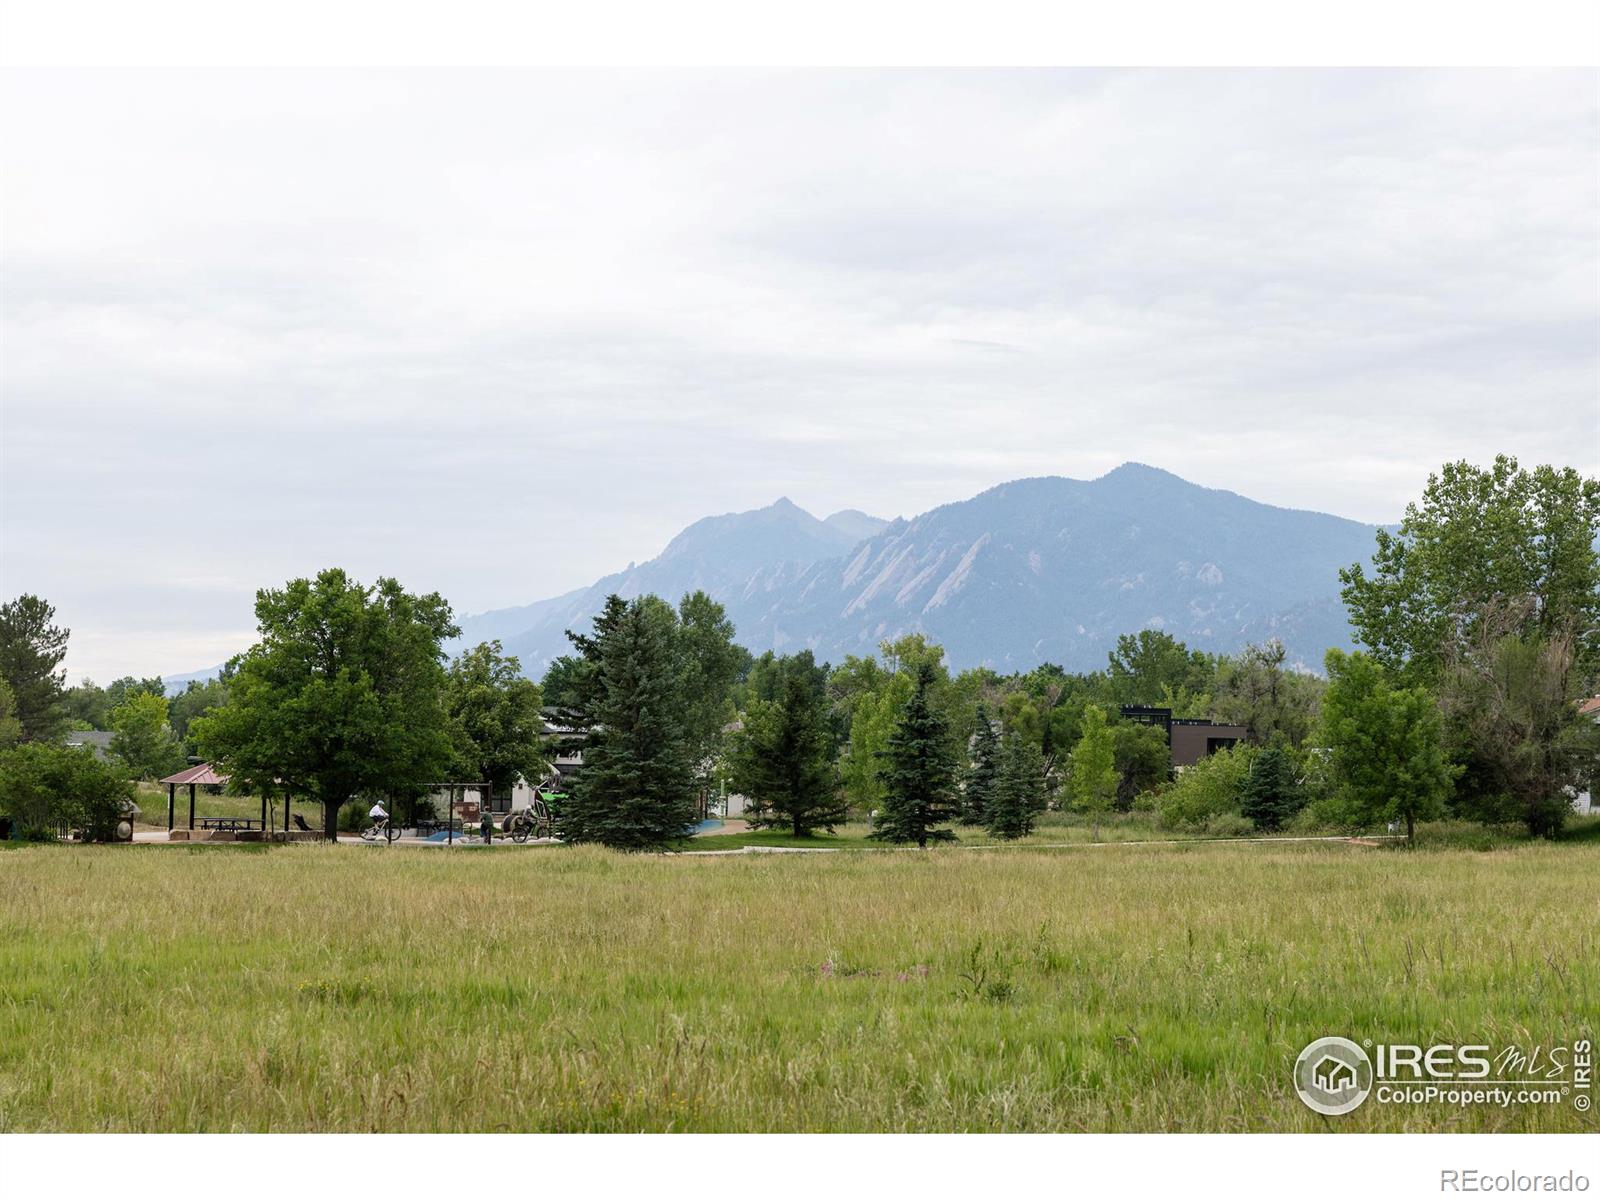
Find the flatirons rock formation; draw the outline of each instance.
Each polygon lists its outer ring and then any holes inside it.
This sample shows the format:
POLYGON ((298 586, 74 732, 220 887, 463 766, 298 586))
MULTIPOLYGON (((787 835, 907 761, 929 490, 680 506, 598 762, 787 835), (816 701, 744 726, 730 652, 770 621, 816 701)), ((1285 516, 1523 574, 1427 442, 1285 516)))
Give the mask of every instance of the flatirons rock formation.
POLYGON ((1323 514, 1277 508, 1225 491, 1202 488, 1161 470, 1129 463, 1092 482, 1053 477, 1015 481, 913 518, 886 522, 850 510, 820 521, 785 499, 760 510, 703 519, 686 529, 657 557, 561 597, 464 619, 465 643, 498 637, 533 676, 568 648, 564 630, 585 628, 608 594, 656 593, 674 602, 686 591, 702 588, 725 605, 743 643, 753 651, 812 649, 823 660, 870 652, 884 639, 918 631, 945 646, 952 666, 1017 670, 1050 660, 1071 669, 1100 668, 1119 633, 1162 628, 1195 648, 1226 652, 1276 635, 1287 644, 1292 661, 1319 668, 1325 648, 1352 644, 1339 596, 1338 568, 1371 557, 1375 527, 1323 514))

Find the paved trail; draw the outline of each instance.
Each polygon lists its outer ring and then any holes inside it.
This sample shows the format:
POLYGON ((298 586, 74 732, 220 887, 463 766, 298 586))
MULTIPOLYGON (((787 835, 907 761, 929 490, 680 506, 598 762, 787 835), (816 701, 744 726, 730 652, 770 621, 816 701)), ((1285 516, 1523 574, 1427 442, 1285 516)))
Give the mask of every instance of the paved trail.
MULTIPOLYGON (((972 851, 1055 849, 1097 849, 1117 847, 1156 846, 1227 843, 1266 844, 1329 842, 1360 846, 1373 847, 1384 841, 1404 840, 1403 835, 1358 838, 1336 835, 1320 836, 1242 838, 1203 838, 1051 843, 995 843, 948 846, 942 848, 972 851)), ((733 849, 681 851, 682 854, 703 856, 749 854, 827 854, 853 852, 914 852, 919 848, 912 846, 847 847, 822 847, 747 846, 733 849)))

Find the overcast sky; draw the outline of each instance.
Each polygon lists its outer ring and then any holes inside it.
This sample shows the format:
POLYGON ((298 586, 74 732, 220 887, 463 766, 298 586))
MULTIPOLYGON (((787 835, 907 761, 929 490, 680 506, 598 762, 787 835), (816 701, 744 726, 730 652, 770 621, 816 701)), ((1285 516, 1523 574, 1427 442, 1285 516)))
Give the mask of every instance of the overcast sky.
POLYGON ((215 664, 251 641, 253 590, 330 565, 444 592, 463 613, 542 599, 654 554, 687 522, 788 497, 821 516, 845 506, 905 516, 1023 475, 1095 476, 1130 458, 1277 504, 1392 521, 1440 462, 1504 452, 1600 474, 1600 101, 1590 72, 508 72, 7 73, 1 102, 0 591, 42 593, 72 629, 72 677, 181 672, 215 664))

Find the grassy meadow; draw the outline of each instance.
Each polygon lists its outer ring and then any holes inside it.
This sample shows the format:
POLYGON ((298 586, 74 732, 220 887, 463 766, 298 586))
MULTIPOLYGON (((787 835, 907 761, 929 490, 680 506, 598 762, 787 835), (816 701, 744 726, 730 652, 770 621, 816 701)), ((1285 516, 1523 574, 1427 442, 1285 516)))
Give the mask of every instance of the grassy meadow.
POLYGON ((1600 1034, 1600 840, 1407 850, 1313 843, 734 856, 624 856, 585 847, 455 851, 351 846, 44 846, 0 850, 0 1131, 949 1130, 1063 1131, 1594 1130, 1594 1115, 1557 1107, 1381 1106, 1371 1101, 1346 1118, 1317 1117, 1293 1095, 1289 1068, 1304 1043, 1328 1033, 1379 1040, 1544 1043, 1600 1034))
MULTIPOLYGON (((1151 812, 1114 812, 1101 815, 1097 821, 1078 813, 1054 811, 1041 814, 1033 832, 1025 838, 1003 843, 978 826, 955 826, 959 846, 1053 846, 1069 843, 1090 843, 1097 833, 1100 841, 1113 842, 1204 838, 1203 832, 1163 828, 1151 812)), ((870 839, 871 827, 866 821, 852 821, 836 826, 834 832, 819 831, 808 837, 796 838, 790 828, 776 827, 732 833, 709 832, 682 841, 682 850, 712 850, 739 849, 747 846, 819 849, 884 849, 886 844, 870 839)))

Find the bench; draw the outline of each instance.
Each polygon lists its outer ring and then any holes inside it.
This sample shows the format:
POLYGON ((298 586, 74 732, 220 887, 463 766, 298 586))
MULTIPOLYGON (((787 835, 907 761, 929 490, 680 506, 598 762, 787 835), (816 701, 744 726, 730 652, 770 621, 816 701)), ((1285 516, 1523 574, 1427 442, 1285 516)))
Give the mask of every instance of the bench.
POLYGON ((263 827, 259 820, 247 818, 225 817, 203 817, 198 819, 201 830, 235 832, 262 829, 263 827))

